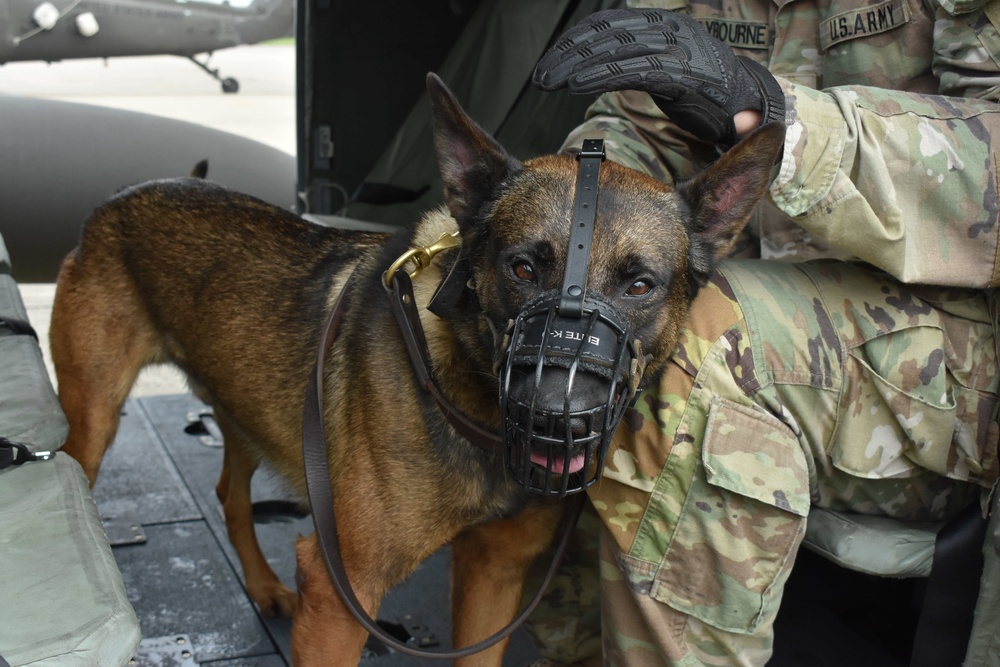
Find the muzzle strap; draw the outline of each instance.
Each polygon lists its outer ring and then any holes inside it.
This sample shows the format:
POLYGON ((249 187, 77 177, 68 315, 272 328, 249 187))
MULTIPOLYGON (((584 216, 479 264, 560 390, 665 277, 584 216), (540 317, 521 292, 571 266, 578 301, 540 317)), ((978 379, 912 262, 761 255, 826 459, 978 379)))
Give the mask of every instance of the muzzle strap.
POLYGON ((621 363, 622 350, 621 335, 625 327, 624 323, 614 319, 610 304, 605 304, 604 300, 591 296, 589 317, 574 318, 554 317, 555 313, 550 310, 551 299, 540 300, 537 307, 526 307, 524 311, 522 331, 511 351, 517 363, 534 364, 536 359, 545 359, 546 364, 567 367, 573 362, 586 364, 589 371, 613 380, 617 368, 621 363), (592 311, 595 304, 606 305, 605 317, 595 317, 592 311))
POLYGON ((584 140, 581 150, 577 157, 580 163, 578 171, 574 201, 566 267, 559 308, 560 316, 579 318, 583 316, 583 306, 586 293, 589 263, 598 196, 598 182, 601 164, 605 158, 603 140, 584 140))

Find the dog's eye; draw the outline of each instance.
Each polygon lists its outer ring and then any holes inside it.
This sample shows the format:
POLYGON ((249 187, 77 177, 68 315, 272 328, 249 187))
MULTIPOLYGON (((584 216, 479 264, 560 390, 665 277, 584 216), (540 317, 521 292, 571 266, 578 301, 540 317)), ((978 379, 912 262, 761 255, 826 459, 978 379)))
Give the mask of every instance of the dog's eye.
POLYGON ((535 271, 532 265, 526 261, 517 261, 512 266, 512 271, 515 277, 524 282, 536 282, 536 276, 535 271))
POLYGON ((631 296, 642 296, 650 292, 652 288, 652 284, 645 280, 636 280, 626 291, 626 295, 631 296))

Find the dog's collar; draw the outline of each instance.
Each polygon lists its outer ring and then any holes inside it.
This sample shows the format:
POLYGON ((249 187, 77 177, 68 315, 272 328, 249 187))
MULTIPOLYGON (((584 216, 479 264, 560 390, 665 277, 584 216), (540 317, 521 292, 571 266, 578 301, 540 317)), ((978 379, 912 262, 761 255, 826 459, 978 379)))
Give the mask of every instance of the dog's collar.
MULTIPOLYGON (((444 234, 436 243, 430 246, 409 251, 396 260, 382 276, 382 282, 421 388, 432 396, 448 421, 460 435, 488 453, 502 455, 504 448, 503 442, 497 432, 487 429, 468 418, 447 398, 435 382, 431 368, 426 340, 420 320, 410 276, 405 270, 401 270, 408 261, 416 266, 415 274, 427 266, 436 254, 457 245, 458 234, 444 234)), ((335 306, 330 314, 322 337, 321 348, 324 358, 339 335, 340 326, 346 313, 348 300, 345 296, 357 281, 356 270, 345 284, 335 306)))
POLYGON ((438 286, 426 308, 441 319, 447 319, 456 303, 467 290, 472 276, 471 266, 464 250, 459 232, 443 233, 436 242, 428 246, 409 249, 394 261, 383 275, 383 285, 390 294, 395 290, 392 284, 393 276, 411 262, 414 268, 409 275, 414 277, 427 266, 438 253, 458 248, 459 252, 448 273, 438 286))
POLYGON ((429 358, 429 353, 412 287, 411 276, 415 276, 428 266, 436 255, 444 251, 460 246, 461 242, 458 232, 444 233, 436 242, 428 246, 410 249, 394 261, 382 276, 382 284, 387 293, 393 313, 421 388, 433 397, 449 422, 458 433, 477 446, 489 453, 503 454, 503 442, 498 433, 485 428, 467 418, 441 391, 434 379, 429 358), (415 266, 411 274, 402 269, 410 262, 415 266))
POLYGON ((456 303, 469 288, 469 283, 472 277, 471 265, 467 254, 460 248, 459 253, 446 277, 442 280, 427 306, 428 310, 441 319, 447 319, 456 303))

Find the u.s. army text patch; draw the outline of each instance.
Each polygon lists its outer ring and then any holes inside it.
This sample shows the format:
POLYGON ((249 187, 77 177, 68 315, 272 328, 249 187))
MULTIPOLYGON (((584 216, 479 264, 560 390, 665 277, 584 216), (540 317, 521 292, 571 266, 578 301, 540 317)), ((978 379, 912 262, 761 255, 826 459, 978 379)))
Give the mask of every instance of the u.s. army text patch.
POLYGON ((822 22, 820 28, 821 47, 825 50, 843 41, 880 33, 899 27, 909 21, 910 15, 905 0, 888 0, 873 5, 840 13, 822 22))

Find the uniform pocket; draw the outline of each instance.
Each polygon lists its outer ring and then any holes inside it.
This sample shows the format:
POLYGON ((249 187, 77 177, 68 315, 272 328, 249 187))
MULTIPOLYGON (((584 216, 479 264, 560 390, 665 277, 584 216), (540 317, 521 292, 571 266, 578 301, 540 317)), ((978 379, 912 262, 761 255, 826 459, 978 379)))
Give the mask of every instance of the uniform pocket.
POLYGON ((876 479, 903 478, 918 474, 920 467, 946 476, 951 468, 956 430, 956 395, 964 395, 964 389, 955 383, 946 359, 944 330, 931 326, 916 326, 893 331, 874 338, 850 351, 844 393, 841 400, 839 425, 830 446, 831 459, 836 467, 855 476, 876 479))
POLYGON ((787 574, 789 559, 801 542, 809 506, 807 462, 798 441, 784 423, 762 411, 715 396, 711 402, 701 459, 670 544, 651 585, 651 597, 722 630, 751 635, 765 620, 773 618, 787 574))

